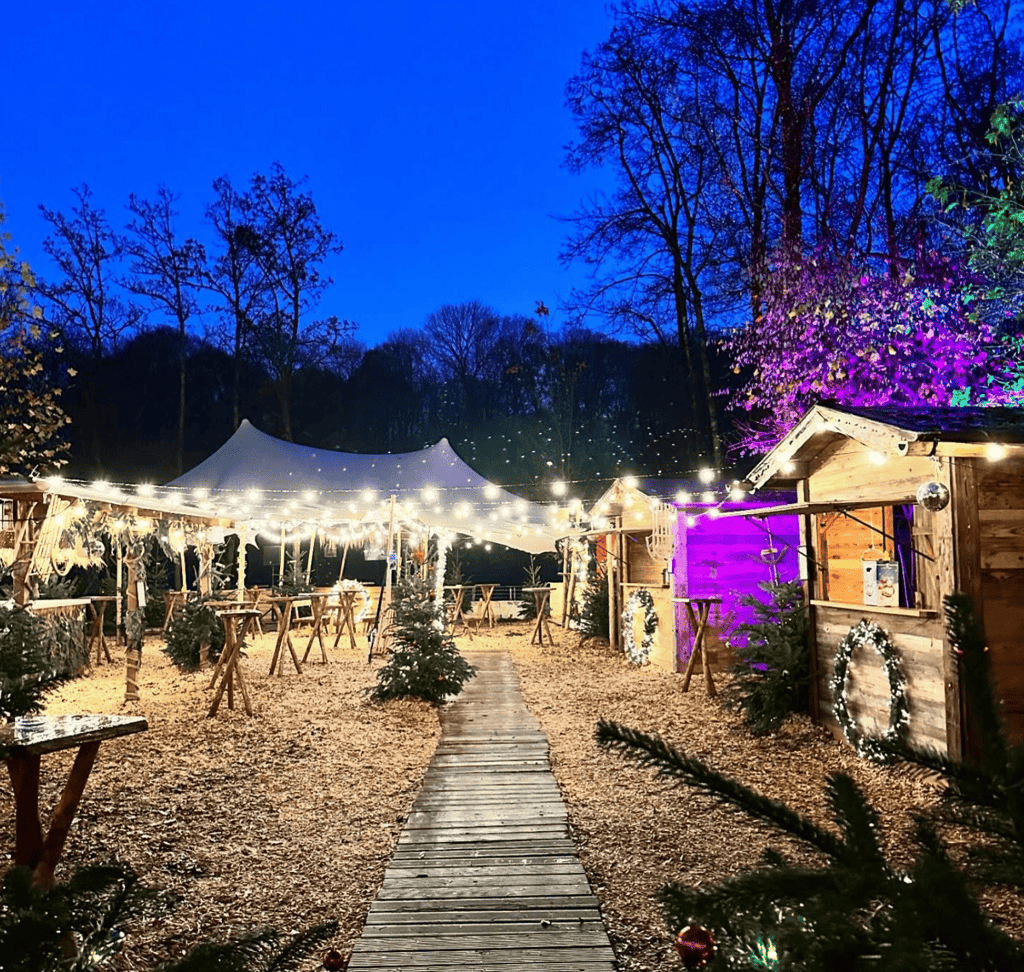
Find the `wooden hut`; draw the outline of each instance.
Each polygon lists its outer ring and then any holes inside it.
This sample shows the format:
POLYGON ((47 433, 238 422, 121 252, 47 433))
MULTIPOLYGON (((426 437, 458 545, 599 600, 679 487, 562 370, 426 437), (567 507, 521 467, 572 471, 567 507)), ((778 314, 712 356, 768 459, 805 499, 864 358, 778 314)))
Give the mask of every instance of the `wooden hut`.
POLYGON ((611 646, 623 648, 627 622, 635 644, 640 647, 644 643, 647 611, 637 609, 645 594, 650 596, 655 624, 648 655, 651 665, 669 671, 676 671, 676 641, 672 570, 676 530, 676 509, 658 498, 647 494, 633 480, 617 479, 595 504, 590 512, 591 520, 603 523, 594 533, 597 560, 603 568, 609 594, 609 629, 611 646))
MULTIPOLYGON (((984 628, 995 684, 1011 739, 1024 737, 1024 410, 998 408, 872 409, 816 407, 809 410, 787 436, 750 472, 748 485, 756 490, 767 485, 796 486, 796 504, 757 511, 760 516, 790 512, 800 517, 802 575, 811 618, 814 706, 816 714, 838 733, 828 686, 839 643, 862 618, 880 625, 900 656, 910 713, 908 732, 911 743, 931 746, 954 757, 976 754, 976 742, 966 711, 958 670, 947 643, 942 613, 942 597, 958 590, 971 595, 984 628), (923 484, 934 484, 917 498, 923 484)), ((884 732, 889 723, 891 694, 878 659, 870 649, 857 651, 849 661, 848 709, 863 731, 884 732)))

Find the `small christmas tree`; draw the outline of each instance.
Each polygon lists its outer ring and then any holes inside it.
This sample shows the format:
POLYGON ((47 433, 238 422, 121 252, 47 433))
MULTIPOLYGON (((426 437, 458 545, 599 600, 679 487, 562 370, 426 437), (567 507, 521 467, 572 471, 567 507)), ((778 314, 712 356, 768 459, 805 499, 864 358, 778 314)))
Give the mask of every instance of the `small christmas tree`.
POLYGON ((799 581, 775 584, 763 583, 758 586, 770 596, 767 603, 750 594, 741 597, 741 604, 754 609, 756 620, 738 626, 738 631, 748 636, 746 648, 740 650, 743 656, 728 669, 737 677, 726 687, 723 696, 728 706, 742 709, 746 722, 755 736, 775 732, 792 712, 808 711, 811 673, 806 610, 799 581))
POLYGON ((579 628, 584 637, 608 639, 610 635, 609 624, 609 600, 607 579, 598 573, 596 557, 588 558, 586 583, 582 593, 582 609, 580 615, 579 628))
POLYGON ((410 578, 396 586, 393 602, 394 620, 391 635, 391 658, 378 672, 378 684, 371 693, 375 702, 404 697, 418 697, 436 705, 461 692, 463 684, 476 673, 460 654, 454 643, 445 633, 442 618, 442 605, 436 601, 432 584, 417 578, 410 578))
POLYGON ((201 666, 201 649, 204 644, 209 646, 210 659, 218 659, 225 643, 225 637, 223 625, 215 610, 201 596, 193 595, 185 603, 180 617, 172 620, 165 636, 166 645, 164 651, 178 667, 186 671, 197 671, 201 666))
POLYGON ((975 849, 967 874, 950 857, 931 818, 920 811, 912 812, 917 858, 907 870, 897 868, 885 858, 877 813, 851 778, 840 772, 829 776, 825 791, 839 832, 826 829, 779 802, 768 799, 650 735, 603 721, 597 728, 598 744, 617 750, 666 776, 716 797, 788 833, 827 856, 827 865, 818 869, 792 866, 774 849, 764 853, 762 868, 737 875, 714 888, 698 889, 672 883, 658 893, 670 930, 684 929, 676 943, 687 967, 715 970, 755 968, 815 972, 879 969, 924 972, 967 969, 1007 972, 1024 968, 1024 948, 999 929, 982 911, 972 881, 1024 886, 1024 743, 1009 748, 1003 733, 989 679, 985 649, 967 597, 956 595, 945 598, 950 643, 963 663, 965 682, 986 749, 980 766, 971 766, 894 741, 888 744, 894 754, 944 774, 951 781, 948 795, 937 815, 976 829, 991 839, 975 849))
POLYGON ((0 607, 0 722, 11 722, 17 717, 40 711, 43 707, 42 698, 48 691, 69 680, 71 673, 58 671, 51 654, 45 634, 45 626, 42 620, 21 606, 0 607))

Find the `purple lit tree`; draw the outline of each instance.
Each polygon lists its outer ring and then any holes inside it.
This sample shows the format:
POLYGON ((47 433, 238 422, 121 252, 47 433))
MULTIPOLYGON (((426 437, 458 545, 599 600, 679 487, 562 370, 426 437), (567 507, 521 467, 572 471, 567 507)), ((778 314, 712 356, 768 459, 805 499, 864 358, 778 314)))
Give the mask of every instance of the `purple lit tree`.
POLYGON ((777 250, 762 281, 764 312, 758 320, 736 332, 723 343, 732 357, 735 373, 745 375, 744 383, 732 393, 731 407, 752 413, 750 421, 735 423, 742 434, 734 449, 745 454, 763 452, 775 445, 808 408, 821 401, 864 406, 905 405, 922 406, 1022 404, 1024 396, 1009 380, 1013 370, 1007 348, 992 325, 976 320, 965 292, 966 279, 958 267, 935 257, 894 273, 859 272, 854 266, 821 251, 807 255, 777 250))

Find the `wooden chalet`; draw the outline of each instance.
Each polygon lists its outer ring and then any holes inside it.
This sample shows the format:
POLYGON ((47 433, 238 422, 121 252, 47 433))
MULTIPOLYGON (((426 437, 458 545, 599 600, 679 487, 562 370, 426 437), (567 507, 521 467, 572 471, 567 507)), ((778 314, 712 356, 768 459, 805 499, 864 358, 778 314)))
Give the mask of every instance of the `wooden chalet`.
MULTIPOLYGON (((796 487, 796 504, 743 512, 742 516, 792 514, 800 516, 801 571, 811 618, 814 710, 837 733, 828 685, 838 644, 862 617, 881 625, 901 656, 910 710, 909 737, 911 743, 933 747, 954 757, 976 756, 976 744, 954 659, 947 643, 942 612, 942 596, 958 590, 971 595, 984 628, 994 680, 1011 740, 1024 739, 1024 410, 1003 408, 900 408, 872 409, 818 406, 809 410, 787 436, 750 472, 748 485, 756 490, 766 486, 796 487), (916 499, 920 486, 937 482, 948 491, 947 506, 930 510, 916 499)), ((882 732, 888 727, 891 696, 878 659, 871 651, 858 651, 850 663, 849 710, 865 731, 882 732)))

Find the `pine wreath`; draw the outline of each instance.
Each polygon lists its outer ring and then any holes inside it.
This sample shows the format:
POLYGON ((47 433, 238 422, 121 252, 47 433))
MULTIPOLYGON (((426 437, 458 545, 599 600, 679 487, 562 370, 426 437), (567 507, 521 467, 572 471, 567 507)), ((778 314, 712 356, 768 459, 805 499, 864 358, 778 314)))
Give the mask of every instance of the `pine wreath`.
POLYGON ((860 756, 869 758, 876 762, 887 762, 889 758, 882 743, 897 740, 904 735, 910 717, 905 688, 905 678, 897 651, 885 631, 875 623, 863 619, 854 625, 840 643, 835 656, 833 673, 829 685, 832 695, 833 712, 846 738, 856 749, 860 756), (850 661, 855 650, 865 646, 871 646, 882 658, 882 671, 886 675, 891 692, 889 726, 882 736, 865 736, 859 730, 848 710, 846 684, 850 661))
POLYGON ((623 611, 623 641, 625 652, 632 662, 639 665, 648 661, 658 623, 658 619, 654 609, 654 599, 647 589, 640 589, 633 593, 627 601, 623 611), (635 615, 642 605, 644 612, 644 634, 639 647, 637 647, 633 630, 635 615))

